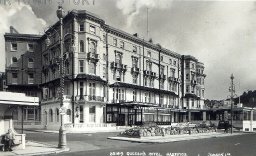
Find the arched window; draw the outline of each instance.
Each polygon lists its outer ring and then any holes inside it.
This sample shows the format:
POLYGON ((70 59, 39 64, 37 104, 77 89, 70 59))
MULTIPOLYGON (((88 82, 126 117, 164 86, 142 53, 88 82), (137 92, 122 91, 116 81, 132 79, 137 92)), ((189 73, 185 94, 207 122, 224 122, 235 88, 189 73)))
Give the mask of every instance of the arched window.
POLYGON ((70 109, 67 109, 67 116, 68 122, 73 122, 71 121, 72 119, 71 113, 72 114, 70 109))
POLYGON ((12 63, 17 63, 18 61, 19 60, 15 57, 12 57, 12 63))
POLYGON ((57 107, 56 112, 56 122, 59 122, 59 109, 57 107))
POLYGON ((94 53, 96 53, 96 43, 94 42, 90 42, 89 47, 89 52, 94 53))
POLYGON ((53 122, 53 110, 51 108, 49 111, 49 118, 50 122, 53 122))
POLYGON ((84 52, 84 41, 81 40, 80 43, 80 52, 84 52))

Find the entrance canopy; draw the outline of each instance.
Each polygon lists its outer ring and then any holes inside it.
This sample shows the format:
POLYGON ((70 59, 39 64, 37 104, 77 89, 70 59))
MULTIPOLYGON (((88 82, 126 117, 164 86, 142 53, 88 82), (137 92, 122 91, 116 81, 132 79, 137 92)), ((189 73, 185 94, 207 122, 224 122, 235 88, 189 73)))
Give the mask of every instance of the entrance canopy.
POLYGON ((27 96, 23 93, 4 92, 0 92, 0 105, 18 105, 35 106, 39 106, 39 98, 37 97, 29 97, 27 96))

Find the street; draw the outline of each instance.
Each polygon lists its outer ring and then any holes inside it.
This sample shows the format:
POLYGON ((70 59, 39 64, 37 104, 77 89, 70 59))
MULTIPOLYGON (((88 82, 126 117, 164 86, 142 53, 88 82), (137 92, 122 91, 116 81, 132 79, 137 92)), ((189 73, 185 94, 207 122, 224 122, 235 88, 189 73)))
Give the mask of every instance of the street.
MULTIPOLYGON (((67 134, 68 146, 71 148, 70 152, 62 153, 58 155, 87 156, 108 156, 118 154, 117 152, 123 152, 123 155, 129 155, 136 154, 131 152, 135 152, 140 153, 144 152, 148 155, 160 155, 164 156, 168 154, 176 154, 192 156, 255 156, 256 154, 256 133, 227 137, 219 138, 215 138, 195 140, 176 142, 157 144, 131 143, 132 142, 110 140, 106 138, 109 136, 114 136, 118 133, 96 133, 94 134, 67 134)), ((27 139, 45 143, 52 144, 57 146, 58 134, 54 133, 49 133, 27 132, 27 139)))

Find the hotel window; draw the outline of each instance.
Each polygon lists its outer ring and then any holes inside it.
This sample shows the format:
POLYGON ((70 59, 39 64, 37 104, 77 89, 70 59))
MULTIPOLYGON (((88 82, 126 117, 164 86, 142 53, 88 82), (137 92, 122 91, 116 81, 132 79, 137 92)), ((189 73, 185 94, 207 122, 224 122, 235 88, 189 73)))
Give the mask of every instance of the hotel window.
POLYGON ((103 43, 107 42, 106 41, 106 36, 107 35, 103 34, 103 43))
POLYGON ((186 62, 186 68, 189 68, 190 67, 189 62, 186 62))
POLYGON ((137 46, 134 45, 133 48, 133 52, 136 53, 137 53, 137 46))
POLYGON ((96 115, 95 114, 96 110, 96 106, 90 106, 89 109, 89 122, 95 122, 96 120, 96 115))
POLYGON ((147 53, 147 57, 151 58, 149 57, 151 57, 151 52, 149 50, 147 53))
POLYGON ((93 53, 94 55, 96 52, 96 43, 94 42, 90 42, 89 45, 89 52, 93 53))
POLYGON ((137 84, 138 76, 137 75, 133 75, 133 84, 137 84))
POLYGON ((72 122, 72 113, 70 109, 67 109, 67 114, 66 112, 67 116, 68 122, 72 122))
POLYGON ((152 71, 152 62, 148 61, 146 63, 146 70, 148 71, 152 71))
POLYGON ((175 77, 175 69, 171 68, 170 71, 170 77, 175 77))
POLYGON ((11 51, 17 51, 17 43, 11 43, 11 51))
POLYGON ((120 48, 123 49, 124 49, 124 41, 120 41, 120 48))
POLYGON ((132 57, 132 67, 137 68, 138 66, 138 58, 136 57, 132 57))
POLYGON ((160 95, 160 97, 159 104, 162 105, 164 104, 164 95, 160 95))
POLYGON ((194 62, 192 65, 192 69, 196 68, 195 67, 194 62))
POLYGON ((34 62, 33 58, 28 58, 28 68, 34 68, 34 62))
POLYGON ((89 73, 92 74, 96 74, 96 64, 92 62, 89 64, 89 73))
POLYGON ((144 77, 144 86, 148 86, 147 85, 148 78, 146 77, 144 77))
POLYGON ((79 46, 80 44, 80 52, 85 52, 84 49, 84 41, 81 40, 79 46))
POLYGON ((160 89, 164 89, 164 81, 162 80, 160 80, 160 89))
POLYGON ((106 69, 106 64, 103 64, 103 78, 106 78, 106 71, 107 67, 106 69))
POLYGON ((187 85, 186 86, 186 92, 189 92, 189 87, 191 86, 187 85))
POLYGON ((34 50, 34 45, 32 43, 28 43, 28 50, 31 52, 35 51, 34 50))
POLYGON ((169 64, 173 65, 172 64, 172 59, 169 59, 169 64))
POLYGON ((12 64, 17 65, 18 59, 16 57, 12 57, 12 64))
POLYGON ((91 25, 90 26, 90 33, 95 34, 96 34, 96 27, 91 25))
POLYGON ((116 46, 117 46, 117 39, 115 37, 113 40, 113 45, 116 46))
POLYGON ((186 80, 189 80, 189 74, 186 74, 186 80))
POLYGON ((163 61, 163 56, 160 56, 160 61, 163 61))
POLYGON ((177 61, 175 59, 173 65, 176 66, 177 65, 177 61))
POLYGON ((89 83, 89 95, 93 97, 97 96, 96 95, 96 84, 94 83, 89 83))
POLYGON ((149 94, 150 93, 146 92, 145 92, 144 96, 145 94, 144 101, 146 102, 150 102, 150 99, 149 94))
POLYGON ((191 108, 189 106, 189 99, 187 98, 186 100, 187 108, 191 108))
POLYGON ((160 75, 163 75, 164 73, 164 66, 160 65, 160 75))
POLYGON ((133 90, 133 101, 137 101, 137 91, 135 90, 133 90))
POLYGON ((56 112, 56 122, 59 122, 59 113, 60 115, 59 110, 57 107, 56 112))
POLYGON ((12 83, 17 84, 17 82, 18 74, 16 73, 12 73, 12 83))
POLYGON ((149 81, 150 85, 149 83, 150 87, 154 87, 154 79, 152 78, 150 78, 150 83, 149 81))
POLYGON ((120 53, 116 53, 115 60, 116 63, 122 64, 122 54, 120 53))
POLYGON ((79 31, 81 32, 85 30, 84 27, 84 23, 81 23, 79 26, 79 31))
POLYGON ((202 90, 202 98, 204 98, 204 90, 202 90))
POLYGON ((49 118, 50 122, 53 122, 53 110, 51 108, 49 111, 49 118))
POLYGON ((80 82, 79 85, 80 88, 79 89, 80 99, 82 100, 83 99, 84 91, 84 83, 82 82, 80 82))
POLYGON ((33 73, 29 73, 28 76, 28 84, 33 84, 34 82, 34 74, 33 73))
POLYGON ((170 80, 169 85, 169 89, 171 92, 173 88, 173 84, 170 80))
POLYGON ((79 71, 80 73, 84 73, 84 60, 79 60, 79 71))
POLYGON ((194 99, 192 99, 192 107, 194 107, 194 99))
POLYGON ((121 76, 121 72, 117 71, 116 70, 115 79, 117 81, 122 81, 121 76))

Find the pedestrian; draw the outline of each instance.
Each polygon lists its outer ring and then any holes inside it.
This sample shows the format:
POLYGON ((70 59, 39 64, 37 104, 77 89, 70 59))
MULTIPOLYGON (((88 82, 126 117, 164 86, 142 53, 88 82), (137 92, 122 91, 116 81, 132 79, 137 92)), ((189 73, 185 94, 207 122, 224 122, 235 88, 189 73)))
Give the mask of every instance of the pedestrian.
POLYGON ((14 135, 11 129, 9 129, 7 133, 6 133, 4 137, 5 143, 6 151, 13 151, 12 148, 12 147, 14 144, 14 135))

